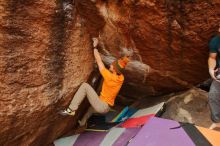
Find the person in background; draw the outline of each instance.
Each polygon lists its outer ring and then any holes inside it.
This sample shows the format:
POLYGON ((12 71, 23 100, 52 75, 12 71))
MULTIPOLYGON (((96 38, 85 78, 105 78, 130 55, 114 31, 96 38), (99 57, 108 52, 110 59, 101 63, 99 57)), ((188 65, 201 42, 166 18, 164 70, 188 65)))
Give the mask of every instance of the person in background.
POLYGON ((93 88, 87 83, 83 83, 75 94, 68 108, 62 111, 61 112, 62 115, 67 115, 74 116, 76 111, 83 100, 87 97, 90 104, 91 105, 86 113, 81 120, 78 121, 80 126, 84 126, 89 118, 93 113, 99 113, 103 114, 108 112, 109 111, 111 106, 114 106, 115 99, 124 81, 124 77, 123 73, 124 69, 127 64, 129 60, 126 56, 114 61, 111 65, 109 69, 106 68, 104 64, 96 47, 97 47, 98 43, 98 39, 94 38, 93 40, 94 54, 95 59, 98 65, 99 70, 101 74, 104 79, 101 92, 99 96, 93 88))
POLYGON ((217 127, 220 127, 220 25, 219 27, 218 34, 216 35, 210 40, 209 45, 209 54, 208 63, 209 73, 213 80, 212 82, 208 96, 209 96, 209 102, 211 113, 211 118, 213 122, 213 123, 210 127, 210 129, 213 129, 217 127))

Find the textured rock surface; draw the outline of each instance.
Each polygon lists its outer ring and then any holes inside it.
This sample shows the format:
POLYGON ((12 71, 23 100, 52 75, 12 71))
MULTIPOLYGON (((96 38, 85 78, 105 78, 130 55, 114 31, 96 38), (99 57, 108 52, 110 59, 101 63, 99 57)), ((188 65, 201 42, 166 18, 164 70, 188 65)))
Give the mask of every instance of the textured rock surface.
POLYGON ((168 100, 167 104, 166 111, 163 115, 163 118, 166 118, 175 120, 183 122, 193 123, 200 126, 207 127, 207 128, 211 125, 210 112, 208 102, 208 93, 205 91, 201 90, 197 88, 194 88, 178 95, 173 96, 168 100))
POLYGON ((128 84, 125 85, 121 93, 128 96, 137 96, 135 97, 158 95, 174 91, 178 91, 189 88, 205 80, 208 76, 207 68, 208 46, 207 48, 208 41, 218 28, 219 22, 220 8, 219 10, 220 2, 217 0, 192 1, 174 0, 137 0, 139 1, 126 0, 122 1, 97 1, 97 7, 104 18, 106 22, 106 24, 103 30, 100 34, 103 44, 103 51, 106 57, 106 62, 110 62, 111 58, 110 55, 117 57, 121 55, 124 47, 127 48, 132 49, 134 53, 133 57, 134 61, 129 65, 128 70, 134 70, 127 77, 128 84), (131 91, 131 93, 126 93, 127 91, 131 91))
POLYGON ((80 83, 86 81, 91 72, 93 59, 92 54, 90 38, 99 35, 101 42, 100 46, 103 58, 107 64, 111 62, 114 57, 119 57, 128 50, 133 53, 132 59, 127 68, 128 76, 126 76, 126 83, 123 88, 121 94, 125 96, 139 97, 163 94, 188 88, 195 84, 199 83, 208 77, 206 64, 207 56, 207 42, 211 35, 217 30, 219 19, 220 3, 218 0, 196 1, 181 1, 171 0, 167 1, 149 0, 115 0, 111 1, 103 0, 49 0, 51 1, 35 0, 0 0, 0 92, 1 96, 0 103, 0 145, 9 146, 15 145, 20 146, 28 145, 35 146, 46 145, 65 132, 74 126, 78 117, 82 112, 74 118, 64 118, 57 115, 57 110, 68 104, 80 83))
POLYGON ((23 0, 19 1, 13 0, 7 1, 1 0, 0 5, 0 93, 1 97, 0 102, 0 146, 6 146, 19 145, 23 146, 28 145, 35 146, 46 145, 72 127, 75 121, 71 118, 64 118, 58 115, 57 111, 69 101, 81 82, 86 81, 92 69, 93 58, 89 34, 83 24, 83 18, 79 15, 75 13, 74 5, 67 1, 49 1, 37 0, 27 1, 23 0))
POLYGON ((166 102, 166 109, 162 116, 164 118, 170 119, 183 122, 193 123, 200 126, 206 127, 208 128, 212 123, 211 119, 210 118, 210 112, 208 102, 208 92, 205 91, 194 87, 190 89, 189 90, 177 93, 173 93, 165 96, 156 97, 144 98, 135 103, 135 107, 140 108, 144 108, 152 106, 162 102, 166 102))

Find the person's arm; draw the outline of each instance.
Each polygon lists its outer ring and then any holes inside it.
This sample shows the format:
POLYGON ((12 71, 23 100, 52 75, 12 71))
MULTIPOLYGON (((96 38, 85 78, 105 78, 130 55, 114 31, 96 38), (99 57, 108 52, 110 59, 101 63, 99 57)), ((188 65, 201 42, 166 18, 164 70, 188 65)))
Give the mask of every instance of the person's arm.
POLYGON ((94 56, 96 61, 98 65, 98 66, 100 73, 102 69, 103 70, 105 68, 104 63, 103 63, 100 55, 97 49, 96 48, 98 44, 98 39, 97 38, 93 38, 93 42, 94 52, 94 56))
POLYGON ((209 53, 208 63, 209 73, 211 77, 215 80, 217 80, 215 76, 215 69, 216 65, 217 53, 209 53))
POLYGON ((103 63, 100 55, 97 49, 95 47, 94 52, 94 56, 96 61, 98 65, 99 70, 101 73, 101 69, 102 71, 105 67, 103 63))

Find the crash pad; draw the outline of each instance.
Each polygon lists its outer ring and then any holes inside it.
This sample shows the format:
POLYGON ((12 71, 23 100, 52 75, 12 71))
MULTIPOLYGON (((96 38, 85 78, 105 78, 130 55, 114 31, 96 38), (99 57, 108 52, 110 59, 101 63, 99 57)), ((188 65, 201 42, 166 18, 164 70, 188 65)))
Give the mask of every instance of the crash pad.
POLYGON ((151 114, 149 115, 135 118, 131 118, 127 119, 124 123, 120 124, 121 127, 128 128, 132 128, 139 127, 143 125, 148 122, 148 120, 152 117, 156 115, 153 114, 151 114))
POLYGON ((138 127, 140 128, 130 128, 126 129, 114 143, 112 146, 126 146, 132 138, 136 136, 136 135, 140 130, 142 128, 138 127))
POLYGON ((113 111, 109 111, 109 112, 105 114, 105 122, 112 122, 115 117, 120 113, 116 111, 111 110, 113 111))
POLYGON ((212 130, 205 128, 197 126, 196 126, 199 131, 206 137, 213 146, 220 146, 220 132, 213 130, 212 130))
POLYGON ((194 143, 197 146, 212 146, 212 145, 202 133, 196 128, 194 124, 186 123, 180 123, 180 125, 188 135, 194 143))
MULTIPOLYGON (((92 132, 88 131, 90 132, 85 132, 81 134, 79 134, 81 135, 77 137, 77 141, 76 139, 73 145, 70 146, 96 146, 100 145, 100 144, 103 140, 104 138, 107 134, 107 132, 92 132)), ((65 146, 67 145, 62 145, 65 146)))
POLYGON ((90 124, 94 123, 98 124, 102 123, 106 123, 105 120, 105 115, 96 114, 92 115, 88 120, 89 125, 90 124))
POLYGON ((137 145, 144 146, 195 146, 195 144, 193 142, 183 129, 184 128, 171 129, 171 128, 180 126, 180 124, 178 122, 170 120, 155 117, 151 117, 153 118, 150 118, 147 124, 145 124, 139 132, 128 145, 129 146, 139 146, 137 145))
POLYGON ((113 122, 120 122, 120 120, 124 117, 127 112, 129 108, 127 105, 112 121, 113 122))
POLYGON ((126 129, 124 128, 112 128, 105 137, 102 141, 100 145, 98 146, 110 146, 114 144, 114 143, 126 129))
POLYGON ((79 134, 71 136, 68 137, 65 137, 55 140, 54 143, 55 146, 73 146, 73 145, 78 138, 79 136, 79 134))
POLYGON ((124 114, 122 114, 124 115, 119 118, 118 119, 116 122, 119 121, 117 122, 122 122, 128 119, 135 113, 139 110, 134 108, 129 107, 126 113, 124 114))
MULTIPOLYGON (((119 112, 115 110, 112 110, 105 114, 94 114, 90 117, 89 121, 92 121, 96 123, 112 123, 121 121, 125 116, 128 117, 130 116, 135 112, 131 110, 133 109, 128 109, 130 108, 126 107, 120 112, 119 110, 119 112)), ((137 111, 136 109, 135 111, 137 111)))
POLYGON ((163 102, 159 103, 161 104, 154 105, 154 106, 142 109, 141 109, 137 111, 128 119, 119 126, 126 128, 130 128, 139 127, 143 125, 147 122, 149 118, 155 116, 159 114, 164 111, 165 103, 163 102))
POLYGON ((114 122, 116 123, 88 123, 88 125, 86 129, 86 131, 94 131, 103 132, 108 131, 112 128, 119 124, 120 123, 114 122))
POLYGON ((163 111, 165 106, 165 102, 162 102, 158 104, 151 107, 146 108, 142 109, 139 110, 132 115, 131 118, 140 117, 148 115, 153 114, 157 115, 160 111, 163 111))

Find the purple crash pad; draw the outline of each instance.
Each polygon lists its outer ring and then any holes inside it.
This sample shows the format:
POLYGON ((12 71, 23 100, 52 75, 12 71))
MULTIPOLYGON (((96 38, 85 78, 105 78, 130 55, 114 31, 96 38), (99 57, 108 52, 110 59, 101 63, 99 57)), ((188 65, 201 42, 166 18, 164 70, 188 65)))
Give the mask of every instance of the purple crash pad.
POLYGON ((73 145, 74 146, 98 146, 102 141, 107 134, 107 132, 85 132, 81 134, 80 135, 76 141, 73 145))
POLYGON ((129 146, 195 146, 195 144, 193 142, 185 132, 182 128, 173 129, 169 129, 171 128, 178 127, 180 124, 178 122, 170 120, 154 117, 152 117, 148 122, 147 124, 143 126, 143 127, 137 135, 131 141, 128 145, 129 146))
POLYGON ((124 146, 128 144, 129 140, 130 140, 139 132, 141 128, 129 128, 125 130, 115 142, 113 145, 114 146, 124 146))

